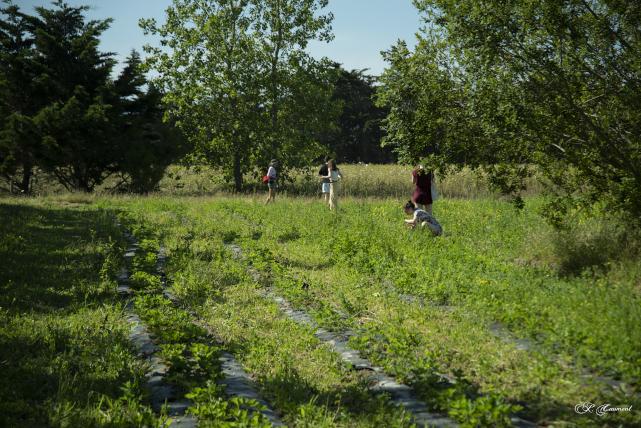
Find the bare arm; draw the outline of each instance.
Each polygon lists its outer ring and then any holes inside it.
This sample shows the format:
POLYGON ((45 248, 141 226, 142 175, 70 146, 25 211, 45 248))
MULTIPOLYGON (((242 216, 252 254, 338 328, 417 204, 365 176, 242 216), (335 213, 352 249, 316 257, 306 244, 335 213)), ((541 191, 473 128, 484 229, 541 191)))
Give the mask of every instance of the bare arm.
POLYGON ((414 228, 417 222, 417 216, 415 211, 412 218, 413 219, 405 219, 404 221, 407 225, 414 228))

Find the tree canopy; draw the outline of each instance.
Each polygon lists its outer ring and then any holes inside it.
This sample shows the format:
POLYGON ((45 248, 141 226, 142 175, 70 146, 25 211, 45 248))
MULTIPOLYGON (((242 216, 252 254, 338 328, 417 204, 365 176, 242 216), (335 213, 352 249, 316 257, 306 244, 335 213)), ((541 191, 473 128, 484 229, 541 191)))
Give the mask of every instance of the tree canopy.
POLYGON ((52 8, 37 7, 35 15, 26 14, 10 1, 4 0, 5 7, 0 10, 4 19, 0 22, 0 91, 2 98, 0 109, 0 174, 10 181, 18 171, 22 177, 14 183, 23 193, 30 193, 30 180, 35 167, 52 175, 69 190, 91 191, 111 175, 124 172, 127 183, 138 182, 128 190, 147 191, 161 178, 157 173, 180 154, 180 148, 163 145, 164 138, 152 138, 140 130, 160 125, 160 114, 156 106, 160 98, 155 87, 145 94, 146 80, 140 68, 139 54, 132 54, 122 75, 115 81, 110 77, 115 63, 113 54, 99 51, 99 37, 110 25, 111 19, 87 21, 84 15, 88 7, 72 7, 61 0, 53 2, 52 8), (128 126, 136 119, 137 133, 127 132, 128 126), (137 169, 132 167, 132 162, 142 162, 144 157, 146 163, 137 169), (122 155, 135 153, 141 157, 127 158, 122 155), (143 178, 142 170, 156 172, 143 178))
POLYGON ((597 201, 636 220, 641 219, 641 63, 639 54, 641 47, 641 6, 635 2, 616 2, 601 0, 532 0, 515 2, 462 0, 414 0, 425 21, 416 51, 410 52, 401 43, 385 53, 390 67, 384 74, 379 103, 390 107, 391 113, 386 122, 388 144, 394 144, 405 159, 428 157, 437 165, 463 161, 473 167, 488 166, 495 184, 507 192, 518 193, 531 169, 525 165, 536 165, 550 182, 550 190, 558 196, 552 214, 561 216, 569 207, 589 205, 597 201))
POLYGON ((394 160, 394 155, 390 149, 381 147, 381 141, 383 134, 381 123, 388 113, 387 109, 375 106, 376 82, 376 77, 366 74, 366 70, 345 70, 338 64, 334 64, 336 75, 333 84, 333 98, 340 106, 340 113, 336 120, 336 127, 328 129, 323 137, 322 142, 339 162, 352 162, 385 163, 394 160))
POLYGON ((163 48, 145 47, 150 54, 147 65, 159 73, 154 82, 165 95, 163 99, 168 112, 194 145, 197 155, 212 165, 222 168, 226 176, 233 179, 235 190, 241 190, 244 174, 264 168, 272 157, 279 159, 284 167, 305 164, 323 151, 319 143, 320 135, 330 126, 337 110, 331 98, 331 72, 325 60, 317 61, 304 51, 311 39, 330 40, 332 16, 319 14, 327 0, 216 0, 205 2, 190 0, 175 0, 168 9, 166 23, 160 26, 153 19, 140 21, 146 33, 161 35, 163 48))

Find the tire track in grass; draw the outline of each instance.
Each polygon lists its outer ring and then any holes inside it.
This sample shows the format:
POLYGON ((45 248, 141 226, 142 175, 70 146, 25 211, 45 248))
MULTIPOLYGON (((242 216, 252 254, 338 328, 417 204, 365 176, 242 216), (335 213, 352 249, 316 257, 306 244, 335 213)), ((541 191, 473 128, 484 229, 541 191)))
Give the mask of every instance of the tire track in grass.
MULTIPOLYGON (((456 422, 447 417, 430 414, 425 403, 415 398, 412 387, 399 383, 392 377, 385 374, 382 368, 371 364, 367 359, 362 358, 357 350, 352 349, 344 338, 337 334, 318 327, 317 323, 304 311, 293 309, 292 305, 284 298, 276 293, 270 288, 263 291, 265 296, 276 302, 280 309, 291 319, 300 324, 310 327, 315 330, 315 336, 324 342, 329 344, 340 354, 342 358, 357 370, 370 370, 374 373, 373 377, 376 383, 371 389, 375 391, 388 392, 392 396, 394 403, 405 408, 413 414, 417 423, 422 424, 420 415, 427 415, 427 426, 457 426, 456 422), (430 418, 437 422, 429 422, 430 418)), ((419 296, 402 293, 390 283, 383 284, 386 291, 395 295, 401 301, 407 304, 414 304, 425 305, 424 299, 419 296)), ((537 427, 535 423, 516 416, 511 416, 510 420, 515 427, 524 428, 537 427)), ((230 243, 225 245, 231 250, 234 257, 240 260, 245 259, 241 248, 236 244, 230 243)), ((253 225, 244 215, 232 210, 231 215, 249 226, 253 225)), ((451 385, 457 383, 454 379, 444 374, 435 373, 442 382, 451 385)), ((255 281, 260 282, 261 274, 254 268, 249 266, 248 271, 255 281)), ((352 330, 342 332, 342 336, 348 337, 354 334, 352 330)))
MULTIPOLYGON (((562 366, 567 365, 558 354, 552 353, 547 350, 538 342, 529 338, 516 336, 509 328, 502 323, 497 321, 493 321, 488 326, 489 332, 503 342, 512 345, 518 350, 530 353, 537 353, 562 366)), ((579 367, 574 363, 569 364, 580 373, 580 377, 587 381, 592 380, 604 385, 614 390, 624 391, 626 394, 641 400, 641 393, 632 391, 635 390, 631 385, 623 381, 617 380, 610 376, 598 374, 588 367, 579 367)), ((395 293, 400 300, 409 304, 416 304, 422 307, 427 307, 432 306, 421 296, 399 292, 391 281, 387 280, 383 282, 383 286, 387 292, 395 293)), ((451 306, 436 305, 442 309, 452 309, 451 306)))
MULTIPOLYGON (((129 284, 129 267, 139 248, 138 242, 132 234, 125 230, 124 235, 127 241, 128 247, 124 255, 125 265, 118 277, 118 283, 117 290, 120 295, 129 299, 125 305, 126 317, 132 328, 130 339, 138 351, 139 355, 149 361, 150 368, 147 374, 147 381, 146 386, 150 393, 151 407, 157 412, 161 411, 162 407, 166 405, 167 412, 171 419, 171 426, 179 428, 196 428, 198 419, 185 413, 192 403, 185 399, 175 400, 175 388, 164 380, 170 368, 157 354, 158 348, 154 343, 145 325, 135 312, 131 298, 135 294, 129 284)), ((122 227, 120 223, 116 223, 118 227, 122 227)))
MULTIPOLYGON (((261 413, 269 420, 272 425, 278 427, 285 426, 276 413, 264 399, 258 393, 255 384, 236 359, 232 354, 226 351, 222 351, 219 360, 221 364, 221 369, 224 379, 219 382, 224 388, 226 395, 230 397, 237 397, 250 400, 254 400, 260 404, 264 408, 257 410, 261 413)), ((208 325, 204 322, 192 311, 182 307, 179 299, 172 293, 167 284, 165 269, 166 261, 166 255, 164 247, 161 245, 157 255, 157 270, 160 276, 164 297, 171 301, 175 305, 188 312, 195 320, 195 324, 204 329, 212 336, 215 336, 208 325)))
MULTIPOLYGON (((431 413, 424 402, 416 398, 412 388, 398 382, 391 376, 385 373, 382 368, 374 365, 366 359, 361 357, 358 351, 351 348, 345 339, 336 334, 319 327, 306 312, 294 309, 288 301, 271 289, 263 290, 264 296, 274 301, 282 312, 289 318, 301 325, 312 328, 315 336, 321 341, 330 345, 341 357, 347 363, 357 370, 368 370, 372 372, 371 380, 375 383, 370 387, 371 391, 388 393, 395 405, 402 407, 412 414, 415 423, 420 426, 428 427, 456 427, 457 423, 448 417, 431 413)), ((235 259, 244 260, 242 250, 237 244, 226 244, 235 259)), ((251 267, 246 268, 255 281, 260 282, 260 273, 251 267)))
MULTIPOLYGON (((129 268, 139 248, 137 240, 130 232, 125 230, 124 234, 127 241, 128 247, 124 255, 125 265, 118 276, 118 285, 117 290, 120 295, 129 299, 125 307, 127 320, 132 326, 130 337, 140 356, 148 360, 150 368, 147 374, 147 381, 146 386, 150 393, 151 404, 154 411, 159 412, 165 405, 168 414, 171 418, 171 426, 181 428, 195 428, 199 424, 196 417, 185 414, 193 404, 190 400, 186 399, 175 400, 175 388, 166 382, 165 378, 169 370, 168 364, 157 355, 158 349, 144 323, 135 312, 131 298, 135 294, 129 284, 129 268)), ((258 411, 264 415, 273 426, 280 427, 284 425, 276 414, 263 399, 259 396, 253 383, 232 354, 223 350, 219 358, 223 379, 218 383, 223 385, 227 396, 257 401, 264 409, 247 408, 251 411, 258 411)), ((164 248, 160 247, 157 257, 156 269, 161 279, 164 297, 171 301, 174 305, 179 306, 178 300, 167 287, 166 276, 164 270, 166 259, 164 248)), ((195 324, 211 333, 198 319, 195 324)), ((192 312, 188 311, 192 317, 197 318, 192 312)))

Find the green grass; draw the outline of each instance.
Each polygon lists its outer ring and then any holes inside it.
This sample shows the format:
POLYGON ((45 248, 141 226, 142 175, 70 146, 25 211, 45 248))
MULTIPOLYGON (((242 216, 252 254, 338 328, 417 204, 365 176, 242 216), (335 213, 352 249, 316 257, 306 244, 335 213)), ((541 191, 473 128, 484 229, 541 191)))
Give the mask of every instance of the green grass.
POLYGON ((274 205, 262 206, 262 196, 237 198, 103 198, 72 196, 57 199, 4 201, 0 256, 9 263, 2 273, 0 349, 3 375, 13 387, 0 387, 11 420, 40 425, 126 425, 125 420, 154 416, 146 410, 140 385, 143 368, 129 350, 121 307, 115 299, 113 279, 124 248, 108 211, 115 210, 141 241, 142 251, 134 258, 132 279, 137 291, 136 308, 162 345, 161 352, 172 365, 171 378, 196 404, 195 413, 211 427, 222 421, 258 426, 243 404, 227 399, 215 382, 220 376, 215 357, 221 348, 233 352, 284 421, 293 426, 410 426, 408 415, 390 405, 386 398, 369 392, 367 374, 347 368, 330 348, 318 341, 310 330, 287 319, 261 290, 269 285, 299 308, 308 311, 321 326, 337 331, 354 330, 351 344, 379 366, 415 388, 433 410, 446 413, 466 426, 508 426, 507 416, 516 412, 544 426, 639 426, 638 399, 641 362, 641 281, 635 237, 613 223, 577 218, 576 226, 560 233, 549 228, 537 213, 543 201, 529 198, 522 212, 497 199, 444 199, 435 204, 435 213, 446 233, 439 238, 403 228, 402 200, 343 198, 338 215, 331 214, 317 198, 279 198, 274 205), (155 253, 161 242, 167 248, 169 282, 184 308, 175 308, 159 297, 160 284, 155 272, 155 253), (618 406, 631 405, 633 410, 604 416, 575 414, 574 405, 587 401, 618 406), (515 337, 527 338, 537 346, 528 352, 494 335, 490 326, 500 321, 515 337), (233 242, 241 246, 248 260, 235 260, 224 244, 233 242), (598 376, 609 376, 625 382, 621 388, 609 387, 598 376), (424 304, 401 300, 399 292, 422 298, 424 304), (262 274, 258 282, 246 273, 249 263, 262 274), (457 381, 453 386, 442 383, 441 373, 457 381), (203 322, 197 325, 185 309, 195 312, 203 322))
POLYGON ((122 251, 119 231, 115 230, 112 217, 105 211, 89 206, 43 201, 10 199, 0 201, 0 259, 3 265, 0 274, 0 418, 2 426, 106 426, 159 425, 162 421, 142 402, 145 367, 135 356, 128 339, 129 327, 124 319, 122 308, 115 295, 115 284, 112 279, 120 263, 122 251))
POLYGON ((318 341, 309 329, 300 326, 280 314, 275 304, 262 296, 243 265, 233 259, 222 242, 231 237, 222 230, 212 230, 209 223, 199 223, 182 215, 185 208, 160 202, 159 210, 141 212, 129 209, 128 222, 136 227, 156 230, 167 249, 170 262, 168 268, 175 292, 182 302, 198 313, 225 348, 234 353, 246 370, 256 381, 263 395, 283 415, 286 422, 295 426, 342 426, 359 427, 384 426, 397 427, 410 426, 407 415, 387 403, 386 399, 367 393, 367 376, 350 371, 329 348, 318 341))
MULTIPOLYGON (((275 352, 269 338, 276 335, 274 341, 294 354, 309 353, 303 344, 295 344, 304 333, 287 333, 287 328, 273 322, 275 307, 264 300, 252 285, 234 277, 243 275, 220 247, 219 241, 236 241, 249 253, 252 264, 267 274, 268 281, 298 306, 310 311, 323 326, 339 330, 349 326, 358 332, 352 343, 377 363, 417 388, 437 408, 467 424, 495 425, 512 406, 524 405, 524 415, 540 423, 571 423, 598 425, 604 420, 574 413, 574 405, 583 401, 639 404, 632 394, 638 386, 641 349, 639 297, 639 272, 621 276, 621 269, 580 276, 563 275, 544 261, 556 257, 550 252, 554 235, 537 214, 538 200, 529 201, 524 212, 516 212, 510 204, 494 200, 442 200, 435 210, 446 231, 441 239, 403 229, 399 202, 345 200, 338 216, 331 214, 316 200, 283 199, 267 208, 254 199, 188 199, 175 201, 161 198, 122 202, 142 223, 153 224, 172 249, 174 285, 220 330, 231 336, 226 339, 233 348, 242 343, 244 352, 277 355, 274 360, 244 361, 258 377, 289 359, 296 365, 297 358, 275 352), (488 326, 499 320, 518 337, 527 337, 539 344, 538 350, 526 353, 494 336, 488 326), (595 375, 607 375, 624 380, 632 390, 614 390, 598 380, 595 375), (426 307, 401 301, 390 289, 422 297, 429 303, 426 307), (457 388, 441 388, 434 375, 443 372, 458 380, 457 388), (311 285, 307 292, 300 287, 303 281, 311 285), (482 418, 496 413, 494 422, 482 418), (584 376, 584 370, 590 370, 595 376, 584 376), (212 262, 223 257, 224 264, 212 262)), ((609 424, 632 424, 640 422, 638 413, 609 414, 609 424)), ((309 359, 303 365, 319 368, 330 363, 309 359)), ((277 401, 278 394, 263 386, 277 401)), ((288 398, 278 402, 285 409, 288 398)))

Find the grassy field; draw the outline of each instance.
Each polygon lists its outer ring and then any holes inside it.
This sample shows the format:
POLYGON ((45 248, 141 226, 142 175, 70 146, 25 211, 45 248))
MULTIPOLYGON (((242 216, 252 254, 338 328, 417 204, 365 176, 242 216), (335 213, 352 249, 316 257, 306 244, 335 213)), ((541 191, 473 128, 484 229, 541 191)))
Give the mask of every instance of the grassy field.
MULTIPOLYGON (((443 200, 435 211, 447 230, 442 240, 404 230, 398 202, 347 200, 338 216, 331 215, 316 200, 286 199, 266 208, 256 198, 184 199, 157 198, 122 202, 135 224, 147 224, 170 249, 171 275, 176 292, 214 327, 259 381, 266 396, 290 417, 289 423, 299 424, 300 407, 289 407, 302 396, 313 400, 319 414, 346 411, 344 424, 332 417, 338 425, 353 425, 348 404, 319 405, 316 394, 345 389, 345 380, 334 377, 330 362, 316 355, 313 338, 291 325, 255 290, 263 285, 247 280, 222 243, 236 241, 249 254, 253 265, 266 273, 266 281, 298 306, 313 314, 321 325, 337 331, 348 328, 358 332, 352 339, 353 345, 395 375, 413 385, 432 405, 464 423, 499 424, 504 414, 522 407, 522 414, 540 423, 603 425, 603 418, 576 415, 573 406, 582 401, 639 404, 633 396, 638 387, 641 337, 635 327, 641 320, 639 301, 639 272, 624 262, 607 272, 564 277, 546 262, 557 257, 559 266, 573 262, 554 255, 553 234, 536 214, 537 200, 532 200, 521 214, 504 202, 492 200, 443 200), (492 327, 498 321, 517 338, 529 338, 537 347, 526 351, 494 334, 492 327), (444 373, 457 380, 456 387, 442 388, 435 379, 436 373, 444 373), (425 304, 409 303, 399 298, 398 292, 425 298, 425 304), (281 381, 293 375, 297 379, 294 385, 281 381), (618 379, 623 383, 609 384, 606 378, 618 379)), ((638 413, 609 414, 608 424, 634 425, 640 421, 638 413)))
POLYGON ((114 227, 113 218, 108 212, 88 204, 11 199, 0 201, 0 259, 2 263, 0 276, 0 426, 13 427, 56 426, 160 426, 164 417, 156 415, 143 402, 144 363, 137 358, 128 340, 129 327, 124 319, 122 307, 116 296, 114 278, 122 256, 122 233, 114 227))
MULTIPOLYGON (((353 164, 340 166, 344 179, 341 194, 348 197, 384 198, 388 197, 404 199, 411 195, 411 173, 412 167, 394 164, 384 165, 353 164)), ((219 171, 206 166, 187 167, 176 165, 168 168, 167 172, 159 184, 156 194, 171 196, 206 196, 229 194, 232 190, 232 182, 219 171)), ((444 177, 436 176, 436 182, 439 193, 447 198, 477 198, 498 197, 489 188, 486 178, 482 173, 465 169, 444 177)), ((291 196, 317 196, 320 192, 320 186, 317 175, 318 167, 288 171, 280 184, 282 193, 291 196)), ((68 192, 53 179, 40 172, 36 174, 33 187, 34 194, 39 196, 56 195, 64 195, 68 192)), ((244 177, 245 193, 249 194, 265 192, 265 187, 257 175, 248 174, 244 177)), ((541 184, 535 177, 528 181, 524 195, 538 195, 542 190, 541 184)), ((97 193, 102 195, 111 194, 111 190, 119 180, 112 176, 103 184, 97 188, 97 193)), ((0 186, 0 193, 7 190, 0 186)))
POLYGON ((264 426, 265 420, 251 419, 244 404, 227 399, 214 382, 221 377, 215 359, 222 349, 232 352, 255 381, 261 393, 289 426, 411 426, 409 415, 370 391, 366 372, 352 370, 308 330, 285 317, 261 291, 268 286, 311 315, 321 326, 336 332, 352 331, 351 345, 400 380, 412 386, 434 411, 445 413, 465 426, 508 426, 510 413, 545 426, 639 426, 641 359, 641 272, 628 233, 604 222, 577 218, 575 230, 552 231, 537 214, 541 199, 529 198, 523 212, 496 198, 444 199, 435 204, 435 214, 446 230, 442 238, 403 228, 402 199, 343 198, 339 214, 331 214, 317 198, 281 197, 274 205, 262 206, 262 197, 93 197, 73 196, 36 199, 3 199, 0 203, 3 218, 0 253, 5 264, 0 275, 2 323, 0 333, 3 383, 0 394, 8 425, 97 426, 133 426, 161 424, 164 416, 152 413, 142 383, 145 367, 127 342, 127 329, 114 285, 124 244, 112 220, 117 216, 141 241, 142 252, 135 259, 131 280, 138 290, 134 305, 172 365, 171 378, 192 401, 203 426, 217 426, 224 421, 242 426, 264 426), (161 245, 167 249, 169 284, 183 306, 176 309, 161 298, 154 257, 161 245), (632 411, 600 415, 575 413, 575 404, 586 402, 632 407, 632 411), (230 257, 229 243, 240 245, 247 257, 243 262, 230 257), (246 273, 250 265, 262 273, 259 281, 246 273), (442 383, 443 374, 455 383, 442 383))

